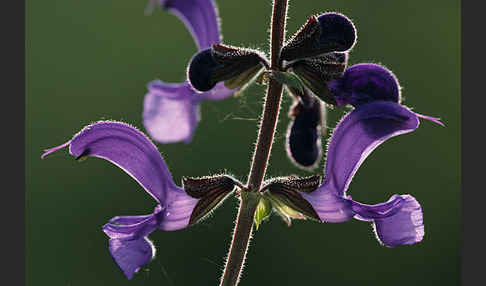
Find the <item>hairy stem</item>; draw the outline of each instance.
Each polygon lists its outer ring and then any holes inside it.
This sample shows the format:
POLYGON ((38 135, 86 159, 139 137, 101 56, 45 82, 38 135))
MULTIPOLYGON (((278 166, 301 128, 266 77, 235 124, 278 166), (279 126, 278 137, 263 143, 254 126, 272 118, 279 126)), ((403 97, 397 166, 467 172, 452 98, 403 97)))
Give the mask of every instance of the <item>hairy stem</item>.
MULTIPOLYGON (((252 233, 254 216, 260 197, 259 190, 264 179, 272 146, 279 113, 281 97, 283 88, 282 84, 270 78, 265 103, 256 146, 253 158, 246 188, 241 190, 241 197, 239 209, 231 244, 223 275, 221 279, 220 286, 236 286, 238 283, 252 233)), ((280 55, 280 51, 284 42, 287 10, 287 4, 288 0, 274 0, 273 7, 271 33, 271 69, 279 71, 282 70, 280 55)))
MULTIPOLYGON (((248 180, 248 187, 249 191, 258 191, 264 178, 269 159, 278 117, 283 87, 282 84, 271 78, 270 79, 263 112, 263 117, 260 126, 256 147, 253 158, 250 173, 248 180)), ((272 19, 271 36, 271 70, 281 71, 280 51, 284 42, 287 7, 287 0, 274 0, 272 19)))
POLYGON ((241 272, 252 233, 254 216, 259 200, 260 194, 253 192, 242 192, 238 214, 234 230, 232 241, 225 268, 221 281, 220 286, 233 286, 238 284, 241 272))

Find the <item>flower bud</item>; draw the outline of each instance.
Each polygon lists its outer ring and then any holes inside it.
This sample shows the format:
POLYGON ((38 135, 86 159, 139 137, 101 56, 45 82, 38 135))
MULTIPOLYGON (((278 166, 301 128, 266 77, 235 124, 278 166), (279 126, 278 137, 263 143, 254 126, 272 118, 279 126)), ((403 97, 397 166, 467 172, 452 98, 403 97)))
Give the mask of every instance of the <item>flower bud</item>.
POLYGON ((224 175, 219 176, 211 176, 199 178, 193 178, 183 177, 183 188, 186 193, 192 197, 199 199, 192 213, 189 221, 189 225, 195 224, 201 220, 211 212, 215 208, 233 191, 237 181, 231 177, 224 175))
POLYGON ((320 100, 314 97, 308 97, 307 102, 300 100, 292 107, 290 114, 291 116, 295 116, 293 121, 290 123, 286 139, 286 147, 289 158, 299 167, 305 169, 314 169, 318 164, 322 155, 321 130, 323 127, 324 109, 321 105, 320 100))
POLYGON ((256 229, 258 230, 261 223, 269 218, 272 212, 272 206, 271 201, 263 196, 262 196, 257 206, 254 217, 254 221, 256 229))
POLYGON ((231 89, 241 87, 251 80, 262 67, 262 65, 268 65, 264 56, 259 51, 228 46, 220 44, 214 44, 211 48, 203 50, 194 55, 190 62, 187 72, 189 81, 195 89, 202 92, 210 90, 220 81, 225 81, 225 86, 231 89))
POLYGON ((365 63, 352 66, 346 69, 342 77, 333 80, 328 83, 329 89, 334 96, 339 106, 350 104, 356 107, 364 103, 378 100, 389 101, 400 103, 401 99, 400 87, 397 79, 391 71, 380 65, 368 63, 365 63))
POLYGON ((292 61, 298 59, 313 57, 332 52, 342 52, 350 50, 354 46, 356 39, 356 30, 352 21, 342 14, 336 13, 326 13, 317 17, 311 16, 306 23, 286 44, 282 49, 281 54, 281 59, 287 61, 292 61))

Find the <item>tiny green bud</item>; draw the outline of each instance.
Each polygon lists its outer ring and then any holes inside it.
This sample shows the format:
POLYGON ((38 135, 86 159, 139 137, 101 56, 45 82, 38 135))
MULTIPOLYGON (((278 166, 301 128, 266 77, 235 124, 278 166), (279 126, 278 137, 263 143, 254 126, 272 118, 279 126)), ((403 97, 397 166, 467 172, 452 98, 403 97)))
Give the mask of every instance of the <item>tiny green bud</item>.
POLYGON ((263 196, 262 196, 257 207, 254 218, 254 220, 257 231, 262 221, 268 219, 271 214, 272 210, 272 205, 269 199, 268 199, 263 196))

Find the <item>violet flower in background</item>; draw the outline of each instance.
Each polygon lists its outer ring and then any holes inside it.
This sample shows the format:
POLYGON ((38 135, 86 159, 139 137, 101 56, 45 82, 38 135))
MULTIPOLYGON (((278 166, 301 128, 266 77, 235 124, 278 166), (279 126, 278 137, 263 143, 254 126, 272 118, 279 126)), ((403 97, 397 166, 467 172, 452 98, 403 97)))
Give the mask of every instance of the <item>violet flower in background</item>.
MULTIPOLYGON (((147 237, 150 233, 157 229, 168 231, 183 229, 196 222, 207 214, 212 209, 206 207, 207 201, 203 196, 192 197, 175 184, 169 171, 163 159, 154 144, 142 133, 135 128, 125 123, 110 121, 101 121, 85 127, 69 141, 57 147, 45 150, 42 158, 56 151, 69 146, 69 151, 78 161, 90 157, 96 157, 104 159, 118 166, 136 180, 155 200, 157 204, 153 212, 147 215, 131 216, 116 216, 103 226, 103 230, 109 238, 109 251, 115 261, 129 280, 144 265, 151 261, 155 255, 155 248, 147 237)), ((211 198, 211 202, 219 203, 232 191, 234 185, 227 181, 224 187, 216 192, 217 199, 211 198)))
MULTIPOLYGON (((154 80, 147 85, 148 91, 144 100, 143 120, 144 126, 151 138, 162 143, 191 142, 195 130, 200 118, 199 104, 204 100, 222 100, 232 95, 234 90, 227 88, 221 83, 211 90, 203 93, 196 92, 188 82, 178 83, 167 83, 160 80, 154 80)), ((194 38, 199 50, 210 48, 212 44, 221 42, 218 12, 212 0, 151 0, 150 6, 156 1, 160 8, 168 11, 182 20, 194 38)))

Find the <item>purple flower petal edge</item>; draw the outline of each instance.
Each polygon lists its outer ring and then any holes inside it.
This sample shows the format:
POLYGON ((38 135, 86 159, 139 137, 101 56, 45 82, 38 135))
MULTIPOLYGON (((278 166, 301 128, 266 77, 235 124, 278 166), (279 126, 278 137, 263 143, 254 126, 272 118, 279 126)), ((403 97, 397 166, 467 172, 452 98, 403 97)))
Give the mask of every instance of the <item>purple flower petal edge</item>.
POLYGON ((142 133, 135 128, 122 122, 106 121, 101 121, 85 127, 70 140, 62 145, 45 150, 42 158, 69 145, 69 152, 78 159, 90 156, 106 159, 122 169, 136 180, 159 203, 152 214, 140 216, 116 216, 103 226, 103 230, 109 238, 109 251, 116 263, 129 279, 144 265, 151 261, 155 253, 155 249, 147 237, 152 231, 158 228, 164 230, 177 230, 187 227, 193 210, 198 200, 187 195, 180 187, 176 186, 169 171, 155 145, 142 133))
POLYGON ((232 95, 234 91, 224 87, 223 83, 218 84, 215 88, 207 92, 200 94, 193 90, 192 86, 188 82, 180 83, 166 83, 159 80, 155 80, 147 85, 148 92, 145 96, 144 102, 143 119, 144 126, 150 136, 155 140, 162 143, 166 143, 185 142, 186 144, 191 142, 196 128, 200 118, 200 110, 199 105, 202 99, 216 100, 220 100, 232 95))
POLYGON ((381 205, 369 206, 354 203, 354 207, 357 214, 355 218, 367 221, 372 221, 375 234, 378 240, 384 245, 390 247, 401 245, 413 244, 419 242, 423 239, 424 235, 423 213, 420 205, 416 199, 412 196, 408 195, 394 195, 387 203, 392 205, 385 208, 381 205), (381 212, 376 209, 382 208, 381 212))
POLYGON ((419 125, 418 115, 402 105, 388 101, 376 101, 361 105, 343 117, 337 126, 329 142, 324 181, 316 191, 309 193, 302 193, 303 197, 311 203, 322 221, 333 222, 343 222, 353 218, 373 222, 377 237, 382 244, 389 247, 406 244, 411 244, 421 241, 424 235, 423 216, 421 208, 416 199, 409 195, 394 195, 387 202, 374 205, 365 205, 351 199, 346 192, 353 177, 359 167, 372 151, 389 138, 415 130, 419 125))
POLYGON ((159 0, 159 4, 161 8, 166 9, 171 13, 178 17, 185 25, 188 30, 189 30, 198 46, 199 50, 211 47, 212 44, 221 42, 218 12, 214 2, 211 0, 159 0))
POLYGON ((116 263, 120 268, 128 279, 132 279, 134 274, 139 271, 142 266, 148 263, 152 260, 155 255, 155 248, 151 242, 148 238, 144 237, 137 239, 133 240, 111 239, 109 241, 109 250, 116 263))
POLYGON ((125 123, 112 121, 100 121, 85 127, 69 141, 59 146, 48 150, 42 157, 69 145, 69 153, 78 159, 82 157, 98 157, 109 161, 122 169, 136 180, 158 202, 162 204, 166 201, 169 193, 174 192, 181 192, 180 188, 176 186, 167 167, 155 145, 142 133, 135 128, 125 123))

